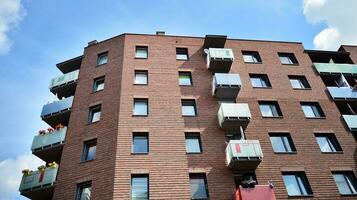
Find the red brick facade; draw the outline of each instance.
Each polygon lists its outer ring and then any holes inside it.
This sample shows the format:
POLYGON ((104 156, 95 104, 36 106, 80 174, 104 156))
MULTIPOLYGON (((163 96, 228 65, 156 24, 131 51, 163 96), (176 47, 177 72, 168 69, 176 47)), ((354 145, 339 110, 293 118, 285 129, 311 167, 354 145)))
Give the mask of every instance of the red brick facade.
MULTIPOLYGON (((189 173, 195 172, 206 173, 210 200, 232 200, 235 190, 234 173, 227 168, 225 160, 225 133, 219 126, 217 120, 218 103, 211 93, 212 74, 206 67, 206 56, 202 47, 205 38, 128 34, 124 34, 85 48, 65 143, 63 150, 58 177, 53 199, 74 199, 78 183, 92 180, 92 190, 91 199, 130 199, 130 182, 131 174, 149 174, 150 199, 170 200, 175 199, 190 199, 189 173), (131 153, 132 132, 149 132, 149 153, 145 155, 135 155, 131 153), (203 154, 186 154, 185 143, 185 132, 200 132, 203 150, 203 154), (97 138, 97 149, 95 161, 81 162, 80 158, 84 141, 97 138), (149 114, 146 118, 133 116, 133 98, 147 98, 149 103, 149 114), (181 99, 196 99, 197 117, 182 117, 181 112, 181 99), (100 121, 92 124, 87 123, 89 106, 102 104, 102 115, 100 121), (134 70, 148 70, 148 85, 133 85, 134 70), (178 86, 178 71, 191 71, 193 86, 178 86), (105 75, 105 90, 96 93, 92 92, 93 79, 105 75), (189 61, 176 61, 176 47, 188 47, 189 61), (148 59, 135 59, 135 46, 148 46, 148 59), (108 63, 97 67, 97 54, 108 51, 108 63)), ((247 139, 259 140, 265 157, 256 171, 258 183, 264 185, 271 181, 275 184, 276 199, 289 199, 282 177, 282 172, 291 171, 304 171, 313 190, 313 196, 307 199, 353 199, 357 197, 342 197, 339 193, 330 171, 339 170, 356 171, 356 141, 344 124, 335 103, 328 96, 325 85, 312 66, 311 60, 305 52, 301 43, 240 40, 228 39, 224 48, 232 48, 235 58, 230 73, 238 73, 242 81, 242 88, 238 95, 237 102, 249 104, 252 118, 245 132, 247 139), (269 134, 276 132, 290 133, 297 150, 295 154, 278 154, 273 152, 269 134), (313 133, 335 133, 344 153, 332 154, 321 153, 313 133), (262 100, 273 100, 279 103, 283 116, 279 118, 263 118, 260 112, 258 102, 262 100), (326 117, 321 119, 306 119, 300 105, 301 101, 319 102, 326 117), (267 74, 272 85, 271 89, 252 88, 249 77, 250 73, 267 74), (295 90, 291 86, 287 75, 304 75, 311 86, 311 90, 295 90), (241 52, 245 51, 258 51, 262 60, 262 64, 245 64, 241 52), (282 65, 278 56, 278 52, 294 53, 299 63, 297 66, 282 65)))

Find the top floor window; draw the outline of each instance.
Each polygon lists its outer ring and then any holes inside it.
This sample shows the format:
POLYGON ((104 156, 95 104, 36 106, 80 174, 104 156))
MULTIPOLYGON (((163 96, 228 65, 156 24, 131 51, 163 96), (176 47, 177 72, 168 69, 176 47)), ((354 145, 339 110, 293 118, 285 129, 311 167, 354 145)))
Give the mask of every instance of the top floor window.
POLYGON ((278 53, 279 57, 280 60, 282 64, 289 65, 294 65, 298 64, 298 62, 294 54, 292 53, 278 53))
POLYGON ((258 52, 254 51, 244 51, 242 52, 243 56, 243 59, 245 63, 261 63, 262 61, 258 52))
POLYGON ((148 58, 148 47, 146 46, 136 46, 135 58, 139 58, 146 59, 148 58))
POLYGON ((188 50, 187 48, 176 48, 176 59, 179 60, 187 60, 189 59, 188 50))
POLYGON ((291 84, 294 89, 307 89, 311 88, 306 78, 304 77, 306 76, 288 76, 291 84))
POLYGON ((106 64, 108 61, 108 52, 104 52, 104 53, 99 54, 97 58, 97 63, 98 67, 100 65, 106 64))

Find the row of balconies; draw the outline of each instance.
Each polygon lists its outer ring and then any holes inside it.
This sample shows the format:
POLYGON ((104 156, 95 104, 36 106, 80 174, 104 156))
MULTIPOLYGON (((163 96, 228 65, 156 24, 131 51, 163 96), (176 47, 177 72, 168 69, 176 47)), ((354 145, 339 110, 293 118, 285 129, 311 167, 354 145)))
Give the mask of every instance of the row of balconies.
POLYGON ((19 189, 21 195, 25 196, 31 199, 52 199, 52 195, 56 184, 57 177, 58 165, 53 163, 61 163, 60 162, 62 151, 66 136, 67 128, 73 101, 73 96, 75 92, 82 57, 81 56, 59 64, 57 66, 64 74, 51 80, 49 88, 51 92, 57 96, 60 100, 49 103, 43 106, 40 118, 52 127, 47 130, 43 130, 39 131, 39 134, 34 137, 31 148, 32 153, 47 163, 52 163, 52 165, 50 167, 40 168, 36 171, 25 170, 21 182, 19 189))

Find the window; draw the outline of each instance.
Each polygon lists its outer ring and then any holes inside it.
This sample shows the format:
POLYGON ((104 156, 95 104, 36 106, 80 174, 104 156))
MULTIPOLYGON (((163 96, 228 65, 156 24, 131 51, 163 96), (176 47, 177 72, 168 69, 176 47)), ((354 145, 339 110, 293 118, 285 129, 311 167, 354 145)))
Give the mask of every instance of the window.
POLYGON ((189 59, 188 50, 187 48, 176 48, 176 59, 179 60, 187 60, 189 59))
POLYGON ((282 113, 279 106, 277 102, 273 101, 259 101, 259 106, 261 113, 263 117, 281 117, 282 115, 282 113))
POLYGON ((133 153, 144 154, 148 153, 149 151, 148 134, 149 133, 133 133, 132 151, 133 153))
POLYGON ((134 84, 141 85, 147 85, 148 83, 148 71, 142 70, 135 70, 135 73, 134 84))
POLYGON ((99 121, 101 116, 101 105, 95 105, 97 106, 90 107, 89 112, 89 116, 88 123, 93 123, 99 121))
POLYGON ((108 53, 106 52, 104 53, 102 53, 98 55, 97 60, 97 65, 102 65, 107 63, 108 61, 108 53))
POLYGON ((333 177, 338 188, 340 194, 345 195, 356 195, 357 193, 357 183, 356 178, 353 173, 352 171, 346 171, 344 172, 331 172, 333 173, 333 177))
POLYGON ((91 182, 85 182, 87 183, 82 183, 77 185, 77 189, 76 200, 90 200, 91 192, 92 188, 91 190, 91 182))
POLYGON ((195 116, 197 115, 196 111, 196 107, 195 100, 182 100, 182 116, 195 116))
POLYGON ((136 49, 135 58, 140 58, 144 59, 148 58, 148 47, 146 46, 136 46, 136 49))
POLYGON ((146 174, 141 174, 137 175, 132 175, 131 178, 131 200, 148 200, 149 198, 149 176, 146 174))
POLYGON ((290 134, 286 133, 270 133, 270 141, 271 141, 274 152, 279 153, 291 153, 296 151, 296 150, 291 137, 290 134))
POLYGON ((182 86, 191 86, 192 84, 192 79, 191 72, 179 72, 179 85, 182 86))
POLYGON ((103 77, 101 77, 94 79, 93 89, 93 93, 94 92, 100 91, 104 89, 105 81, 104 75, 103 77))
POLYGON ((147 116, 148 114, 148 99, 134 99, 134 115, 139 116, 147 116))
POLYGON ((186 133, 185 137, 186 147, 186 152, 189 153, 201 153, 202 151, 201 142, 199 133, 186 133))
POLYGON ((260 57, 258 52, 254 51, 244 51, 242 53, 243 55, 243 59, 245 63, 261 63, 262 61, 260 57))
POLYGON ((312 191, 305 174, 304 172, 283 172, 283 178, 285 186, 289 196, 304 196, 311 195, 312 193, 312 191))
POLYGON ((311 88, 307 80, 304 76, 288 76, 291 84, 294 89, 307 89, 311 88))
POLYGON ((334 134, 322 134, 316 133, 318 134, 315 134, 316 139, 322 153, 323 152, 335 152, 342 151, 342 150, 337 140, 337 139, 334 134))
POLYGON ((82 157, 82 161, 88 161, 93 160, 95 159, 96 151, 96 147, 97 141, 95 138, 94 140, 86 141, 84 144, 83 154, 82 157))
POLYGON ((250 74, 250 78, 252 86, 258 88, 270 88, 271 86, 270 82, 267 75, 261 74, 250 74))
POLYGON ((298 64, 298 62, 296 58, 293 53, 278 53, 279 57, 280 60, 282 64, 290 65, 294 65, 298 64))
POLYGON ((206 175, 204 174, 200 174, 196 173, 198 174, 189 174, 190 181, 191 195, 191 199, 199 199, 203 200, 204 199, 208 199, 209 196, 208 192, 208 188, 207 184, 206 175))
POLYGON ((319 104, 315 102, 301 102, 301 106, 306 118, 320 118, 325 117, 325 116, 319 104))

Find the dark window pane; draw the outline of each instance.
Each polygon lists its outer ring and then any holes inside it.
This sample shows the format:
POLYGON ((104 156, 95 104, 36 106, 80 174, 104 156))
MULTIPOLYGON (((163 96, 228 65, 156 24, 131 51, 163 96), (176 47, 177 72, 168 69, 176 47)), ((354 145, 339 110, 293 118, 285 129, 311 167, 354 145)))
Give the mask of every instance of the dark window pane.
POLYGON ((89 118, 88 122, 91 123, 93 123, 99 121, 101 116, 101 105, 96 106, 92 107, 89 110, 89 118))
POLYGON ((283 173, 283 178, 285 186, 289 196, 305 196, 311 194, 312 194, 312 192, 310 186, 304 173, 302 172, 290 172, 286 173, 283 173))
POLYGON ((96 79, 95 78, 93 88, 93 92, 99 91, 104 89, 104 81, 105 81, 104 77, 101 77, 96 79))
POLYGON ((99 65, 106 64, 108 61, 108 53, 101 53, 103 54, 99 54, 97 60, 97 65, 99 65))
POLYGON ((258 52, 244 51, 241 53, 243 54, 243 58, 244 62, 249 63, 260 63, 261 61, 261 59, 258 52))
POLYGON ((261 74, 250 74, 250 77, 251 83, 253 87, 257 87, 264 88, 271 87, 271 85, 267 75, 261 74))
POLYGON ((84 153, 83 160, 85 161, 94 160, 96 155, 96 140, 90 140, 92 141, 88 141, 84 143, 84 153))
POLYGON ((148 137, 147 133, 134 133, 133 138, 133 153, 148 153, 148 137))
POLYGON ((186 48, 176 48, 176 59, 179 60, 188 60, 188 49, 186 48))
POLYGON ((76 198, 76 200, 90 200, 91 192, 91 183, 86 183, 78 185, 77 193, 76 198))
POLYGON ((148 58, 148 47, 142 46, 137 46, 136 49, 135 57, 138 58, 148 58))
POLYGON ((193 100, 182 100, 182 115, 185 116, 196 116, 196 108, 195 101, 193 100))
POLYGON ((190 180, 191 194, 191 198, 194 199, 204 199, 208 198, 208 194, 207 189, 206 176, 203 174, 190 174, 190 180))
POLYGON ((189 86, 192 85, 191 73, 189 72, 179 72, 179 85, 189 86))

